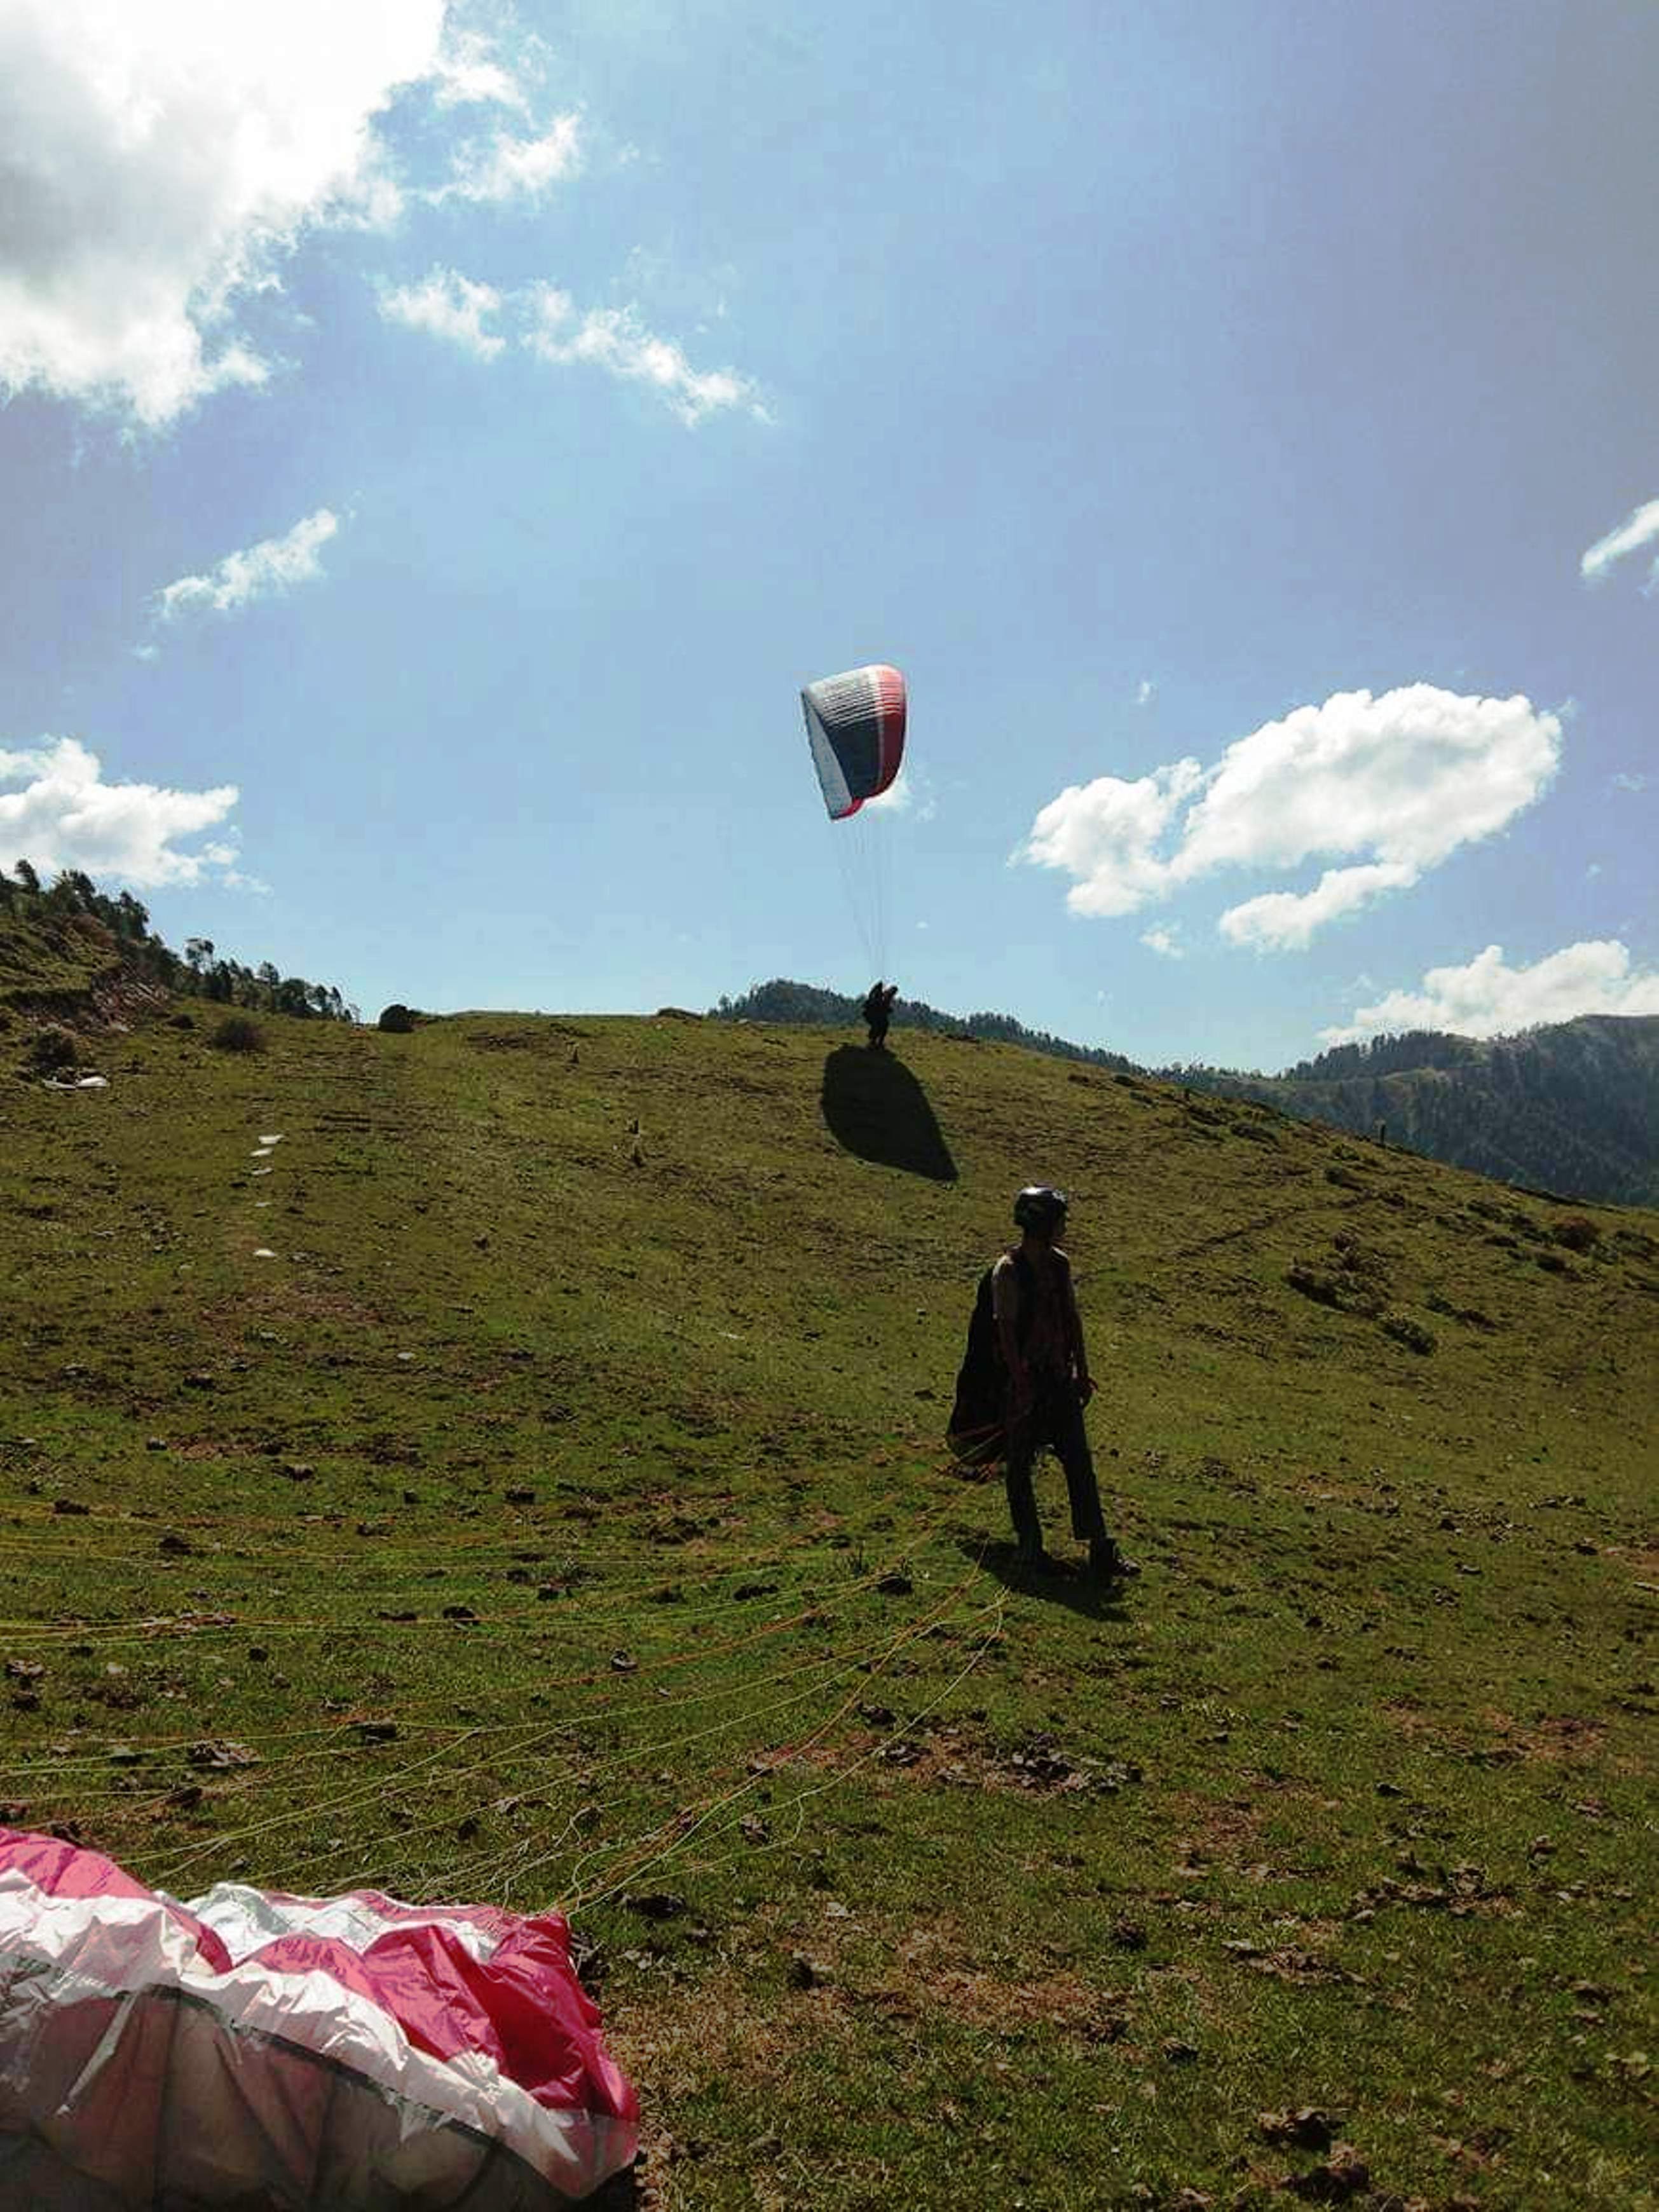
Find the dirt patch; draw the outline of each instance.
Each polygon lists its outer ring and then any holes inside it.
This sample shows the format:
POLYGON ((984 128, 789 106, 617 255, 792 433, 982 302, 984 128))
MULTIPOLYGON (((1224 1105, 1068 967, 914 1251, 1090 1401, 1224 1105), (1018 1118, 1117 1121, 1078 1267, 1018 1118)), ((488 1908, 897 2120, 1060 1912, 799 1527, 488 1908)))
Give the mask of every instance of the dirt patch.
POLYGON ((1607 1732, 1604 1723, 1571 1716, 1547 1717, 1529 1724, 1518 1724, 1500 1713, 1484 1716, 1502 1743, 1513 1747, 1526 1760, 1554 1764, 1572 1764, 1593 1759, 1600 1754, 1607 1732))
POLYGON ((1434 1723, 1418 1700, 1407 1697, 1381 1701, 1377 1708, 1386 1719, 1410 1740, 1415 1741, 1427 1736, 1433 1731, 1434 1723))
POLYGON ((788 1754, 776 1763, 849 1771, 854 1766, 878 1788, 909 1784, 969 1790, 1010 1790, 1022 1793, 1112 1796, 1144 1778, 1134 1763, 1072 1753, 1048 1734, 1036 1733, 1013 1745, 997 1745, 973 1729, 951 1725, 907 1733, 901 1715, 873 1702, 858 1709, 867 1729, 788 1754))

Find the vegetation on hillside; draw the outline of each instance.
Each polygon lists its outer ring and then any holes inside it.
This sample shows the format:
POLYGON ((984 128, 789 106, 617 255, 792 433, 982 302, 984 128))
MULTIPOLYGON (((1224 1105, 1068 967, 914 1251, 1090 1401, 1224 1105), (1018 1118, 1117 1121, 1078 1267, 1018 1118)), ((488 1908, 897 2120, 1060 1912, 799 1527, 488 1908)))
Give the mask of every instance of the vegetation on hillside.
MULTIPOLYGON (((1194 1063, 1148 1072, 1115 1052, 1073 1044, 1000 1015, 947 1015, 920 1002, 898 1002, 894 1026, 973 1035, 1085 1063, 1159 1076, 1190 1089, 1260 1100, 1288 1114, 1371 1138, 1384 1131, 1388 1143, 1527 1188, 1609 1202, 1659 1204, 1659 1017, 1589 1016, 1503 1039, 1482 1041, 1437 1032, 1411 1032, 1340 1047, 1273 1077, 1194 1063)), ((718 1018, 860 1027, 858 1000, 815 988, 775 979, 713 1009, 718 1018)))
MULTIPOLYGON (((893 1018, 895 1026, 1018 1046, 1055 1057, 1115 1070, 1133 1071, 1134 1064, 1123 1055, 1101 1048, 1080 1046, 1044 1031, 1030 1030, 1012 1017, 982 1011, 962 1017, 940 1012, 921 1000, 898 1000, 893 1018)), ((710 1012, 713 1018, 733 1021, 761 1021, 858 1029, 864 1026, 860 999, 816 987, 775 979, 752 987, 736 1000, 724 995, 710 1012)))
MULTIPOLYGON (((837 1031, 681 1020, 477 1016, 423 1021, 409 1036, 269 1015, 263 1055, 220 1055, 162 1021, 112 1040, 106 1091, 0 1088, 0 1571, 5 1572, 3 1818, 81 1836, 184 1895, 216 1880, 568 1906, 616 2049, 643 2095, 647 2158, 619 2202, 663 2212, 750 2208, 1356 2206, 1553 2212, 1650 2204, 1643 1852, 1655 1691, 1648 1657, 1659 1340, 1659 1217, 1554 1204, 1228 1097, 924 1031, 884 1057, 837 1031), (1099 1395, 1090 1419, 1114 1524, 1145 1571, 1120 1595, 1014 1571, 999 1486, 962 1481, 939 1445, 975 1279, 1031 1178, 1063 1181, 1099 1395)), ((1050 1543, 1069 1554, 1054 1478, 1043 1477, 1050 1543)))
POLYGON ((1255 1097, 1292 1114, 1367 1135, 1385 1128, 1389 1141, 1519 1185, 1546 1188, 1566 1195, 1649 1205, 1659 1202, 1659 1017, 1586 1016, 1514 1036, 1485 1041, 1425 1031, 1340 1047, 1272 1078, 1187 1070, 1181 1079, 1232 1095, 1255 1097))
POLYGON ((283 974, 269 961, 252 968, 218 952, 210 939, 191 938, 181 957, 150 930, 149 912, 131 892, 106 895, 81 870, 65 870, 46 885, 27 860, 15 862, 15 875, 0 867, 0 1030, 15 1022, 50 1015, 67 1019, 80 1014, 97 1021, 162 994, 178 994, 249 1010, 337 1020, 356 1018, 337 988, 283 974))

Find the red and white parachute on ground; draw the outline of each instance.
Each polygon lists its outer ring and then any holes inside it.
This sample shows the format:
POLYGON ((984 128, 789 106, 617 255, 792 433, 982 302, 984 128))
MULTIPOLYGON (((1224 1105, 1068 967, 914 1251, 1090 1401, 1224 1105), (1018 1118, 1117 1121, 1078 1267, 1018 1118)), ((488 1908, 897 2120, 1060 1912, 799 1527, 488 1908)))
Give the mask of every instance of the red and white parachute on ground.
POLYGON ((586 2196, 632 2160, 638 2140, 635 2093, 605 2050, 597 2013, 570 1966, 567 1923, 556 1913, 526 1918, 489 1907, 413 1907, 368 1891, 319 1901, 223 1884, 187 1905, 144 1887, 106 1856, 52 1838, 0 1829, 0 2203, 72 2212, 125 2212, 125 2207, 268 2205, 289 2212, 374 2212, 465 2205, 470 2212, 545 2212, 586 2196))

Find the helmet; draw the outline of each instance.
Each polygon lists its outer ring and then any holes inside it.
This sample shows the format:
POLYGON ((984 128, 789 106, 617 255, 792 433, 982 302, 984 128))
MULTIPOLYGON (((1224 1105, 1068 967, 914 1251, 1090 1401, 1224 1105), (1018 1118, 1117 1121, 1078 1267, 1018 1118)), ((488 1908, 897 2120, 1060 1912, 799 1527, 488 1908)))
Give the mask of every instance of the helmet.
POLYGON ((1064 1224, 1068 1202, 1065 1193, 1051 1186, 1027 1186, 1018 1193, 1014 1202, 1013 1218, 1017 1226, 1042 1233, 1052 1233, 1064 1224))

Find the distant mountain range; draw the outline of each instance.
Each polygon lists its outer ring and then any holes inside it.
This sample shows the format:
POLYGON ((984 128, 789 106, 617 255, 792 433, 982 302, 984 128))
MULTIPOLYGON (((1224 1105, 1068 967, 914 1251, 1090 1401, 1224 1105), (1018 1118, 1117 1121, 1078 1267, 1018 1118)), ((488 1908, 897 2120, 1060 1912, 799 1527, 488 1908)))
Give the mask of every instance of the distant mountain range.
MULTIPOLYGON (((1079 1046, 996 1014, 950 1015, 921 1003, 901 1001, 894 1024, 963 1033, 1125 1072, 1154 1075, 1186 1087, 1257 1099, 1298 1118, 1324 1122, 1522 1186, 1590 1200, 1659 1205, 1659 1017, 1588 1016, 1505 1038, 1482 1041, 1427 1030, 1340 1047, 1275 1076, 1195 1066, 1146 1069, 1111 1051, 1079 1046)), ((713 1008, 715 1018, 857 1027, 860 1020, 857 999, 778 979, 713 1008)))

